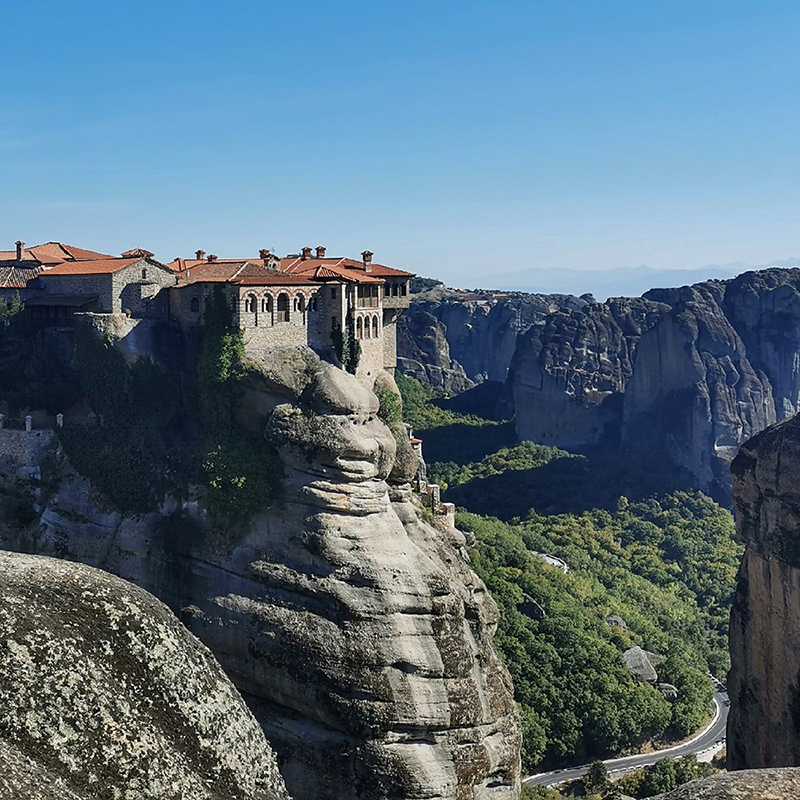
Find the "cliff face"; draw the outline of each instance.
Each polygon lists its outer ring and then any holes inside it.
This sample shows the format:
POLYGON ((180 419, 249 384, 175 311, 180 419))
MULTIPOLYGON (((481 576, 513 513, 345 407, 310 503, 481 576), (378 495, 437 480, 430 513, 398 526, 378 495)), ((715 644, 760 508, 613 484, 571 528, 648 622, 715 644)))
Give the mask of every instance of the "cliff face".
POLYGON ((732 665, 728 683, 731 705, 728 727, 728 764, 734 769, 800 765, 800 549, 800 417, 794 417, 759 434, 744 445, 732 465, 733 488, 737 530, 748 546, 740 569, 731 617, 730 644, 732 665))
POLYGON ((420 519, 408 482, 417 463, 403 433, 389 430, 377 417, 377 398, 351 376, 322 363, 308 351, 277 351, 268 362, 253 363, 242 407, 243 420, 263 433, 280 451, 286 474, 283 506, 251 518, 234 530, 216 528, 198 502, 173 503, 152 514, 128 519, 103 508, 86 481, 62 464, 57 490, 25 535, 6 529, 6 546, 90 562, 126 577, 166 600, 212 650, 246 698, 279 755, 282 772, 294 800, 400 798, 504 800, 519 796, 519 735, 509 676, 490 643, 497 623, 497 608, 466 562, 463 536, 453 528, 438 530, 420 519))
POLYGON ((627 448, 661 445, 677 465, 687 468, 700 488, 723 500, 728 497, 728 468, 738 445, 768 425, 797 411, 800 389, 800 270, 773 269, 743 275, 728 282, 712 281, 689 287, 650 291, 640 299, 616 299, 575 310, 550 314, 542 325, 534 327, 520 340, 509 371, 508 390, 513 397, 519 437, 552 445, 574 447, 603 443, 627 448))
POLYGON ((274 757, 258 724, 211 653, 187 631, 164 605, 142 590, 98 570, 59 560, 0 552, 0 764, 0 799, 39 798, 46 800, 83 800, 122 797, 165 800, 289 800, 274 757))
POLYGON ((567 295, 532 295, 488 292, 466 292, 437 288, 411 298, 411 307, 400 318, 398 324, 398 366, 404 374, 454 393, 468 389, 483 380, 504 382, 519 337, 534 324, 543 320, 548 314, 562 308, 580 308, 587 302, 567 295))

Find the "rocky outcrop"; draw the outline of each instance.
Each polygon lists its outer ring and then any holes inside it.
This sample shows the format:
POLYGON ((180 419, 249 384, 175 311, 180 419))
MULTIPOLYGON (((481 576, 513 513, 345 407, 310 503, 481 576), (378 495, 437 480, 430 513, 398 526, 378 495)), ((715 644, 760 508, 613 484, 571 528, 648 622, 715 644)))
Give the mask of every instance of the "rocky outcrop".
POLYGON ((436 288, 413 297, 410 308, 400 317, 398 325, 398 367, 405 374, 455 394, 485 380, 504 382, 519 337, 533 325, 558 309, 583 307, 587 301, 566 295, 543 295, 478 291, 470 292, 440 288, 436 288))
POLYGON ((273 351, 268 361, 251 362, 242 400, 242 418, 252 430, 261 430, 280 453, 285 473, 285 496, 281 505, 232 527, 221 526, 205 514, 201 498, 167 502, 159 512, 128 519, 105 507, 90 485, 63 463, 56 490, 25 534, 6 528, 5 545, 90 562, 130 579, 166 600, 216 655, 253 710, 277 752, 289 793, 297 800, 398 798, 436 800, 511 800, 519 795, 519 734, 509 675, 491 645, 498 613, 482 582, 469 570, 463 536, 451 526, 434 527, 423 520, 408 483, 417 465, 404 449, 409 444, 379 421, 377 398, 350 375, 322 362, 308 350, 273 351))
POLYGON ((208 649, 186 630, 166 607, 146 592, 106 573, 82 565, 46 558, 0 552, 0 764, 0 799, 39 798, 43 800, 91 800, 98 798, 229 800, 289 800, 274 757, 256 720, 208 649))
POLYGON ((570 448, 601 444, 624 448, 659 447, 692 475, 698 487, 720 499, 729 500, 729 465, 738 445, 765 427, 798 411, 800 382, 800 269, 772 269, 744 274, 729 281, 712 281, 682 288, 652 290, 639 299, 615 299, 578 309, 553 313, 520 340, 509 371, 507 394, 512 394, 519 438, 570 448))
POLYGON ((514 356, 508 376, 520 439, 562 447, 577 447, 611 441, 617 443, 621 435, 622 397, 633 373, 636 348, 643 333, 654 326, 669 308, 661 304, 640 299, 622 298, 603 304, 587 304, 580 310, 556 312, 548 316, 542 324, 532 327, 522 340, 514 356))
POLYGON ((734 503, 737 531, 746 543, 746 551, 741 565, 731 614, 730 643, 732 665, 728 683, 731 705, 728 727, 728 763, 734 769, 800 765, 800 549, 800 417, 794 417, 763 432, 743 445, 732 466, 734 503))
POLYGON ((715 775, 710 777, 689 782, 665 794, 656 796, 653 800, 786 800, 800 796, 800 769, 749 770, 732 773, 715 775))

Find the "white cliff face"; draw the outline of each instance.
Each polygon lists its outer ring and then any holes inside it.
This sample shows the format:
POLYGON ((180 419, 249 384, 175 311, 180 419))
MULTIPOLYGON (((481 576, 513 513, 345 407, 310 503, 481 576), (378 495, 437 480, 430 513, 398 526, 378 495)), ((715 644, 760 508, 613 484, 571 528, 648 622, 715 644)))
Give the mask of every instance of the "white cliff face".
POLYGON ((99 512, 88 499, 90 489, 80 477, 63 481, 29 540, 17 536, 17 546, 88 560, 130 578, 164 598, 212 650, 245 696, 277 752, 288 790, 295 800, 372 800, 379 798, 451 800, 511 800, 519 796, 519 734, 509 675, 490 643, 497 624, 497 608, 467 564, 463 537, 455 529, 439 530, 422 520, 408 484, 417 460, 398 448, 411 448, 377 418, 378 399, 350 375, 306 355, 298 362, 296 354, 277 355, 252 369, 243 411, 279 451, 285 470, 285 498, 279 507, 253 517, 236 532, 217 532, 196 508, 199 525, 182 527, 155 514, 133 520, 99 512))

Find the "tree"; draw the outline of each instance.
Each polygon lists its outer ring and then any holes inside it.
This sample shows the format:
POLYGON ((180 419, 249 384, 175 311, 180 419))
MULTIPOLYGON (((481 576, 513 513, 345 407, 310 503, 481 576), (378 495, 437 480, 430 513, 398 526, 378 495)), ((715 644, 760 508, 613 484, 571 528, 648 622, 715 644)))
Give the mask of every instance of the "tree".
POLYGON ((600 792, 608 786, 610 782, 607 767, 603 762, 598 760, 591 763, 588 771, 584 779, 584 786, 587 793, 594 792, 600 792))

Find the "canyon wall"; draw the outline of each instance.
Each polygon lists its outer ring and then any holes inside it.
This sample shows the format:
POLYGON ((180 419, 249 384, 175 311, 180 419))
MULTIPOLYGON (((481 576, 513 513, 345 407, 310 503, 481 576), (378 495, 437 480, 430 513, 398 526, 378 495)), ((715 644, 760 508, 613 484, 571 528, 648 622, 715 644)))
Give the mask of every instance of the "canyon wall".
POLYGON ((543 295, 481 291, 467 292, 449 289, 436 288, 412 297, 411 307, 400 317, 398 324, 398 366, 403 373, 451 393, 457 393, 485 380, 504 382, 519 337, 533 325, 558 309, 583 307, 587 301, 566 295, 543 295))
POLYGON ((800 766, 800 417, 794 417, 761 433, 743 445, 732 466, 734 504, 737 530, 746 543, 746 551, 741 565, 731 614, 730 647, 732 664, 728 682, 731 705, 727 739, 729 767, 733 769, 800 766))
POLYGON ((800 386, 800 270, 770 269, 745 274, 729 281, 711 281, 681 288, 652 290, 639 299, 616 299, 550 314, 519 340, 509 371, 506 394, 512 397, 519 437, 550 445, 577 448, 600 444, 625 449, 660 446, 676 464, 688 470, 698 487, 726 503, 729 499, 729 464, 739 445, 755 433, 797 411, 800 386))
POLYGON ((519 795, 519 731, 509 674, 491 645, 499 615, 483 584, 470 570, 463 536, 454 527, 427 523, 409 485, 417 464, 404 430, 388 428, 377 416, 378 399, 351 375, 321 362, 311 351, 302 348, 273 351, 249 365, 241 408, 242 423, 264 435, 279 451, 285 473, 283 498, 278 506, 233 525, 219 525, 204 509, 201 497, 167 500, 161 509, 134 517, 121 517, 63 457, 53 456, 30 525, 0 524, 0 546, 80 561, 107 569, 144 587, 168 603, 212 651, 243 694, 277 752, 287 788, 294 800, 400 800, 516 800, 519 795))

